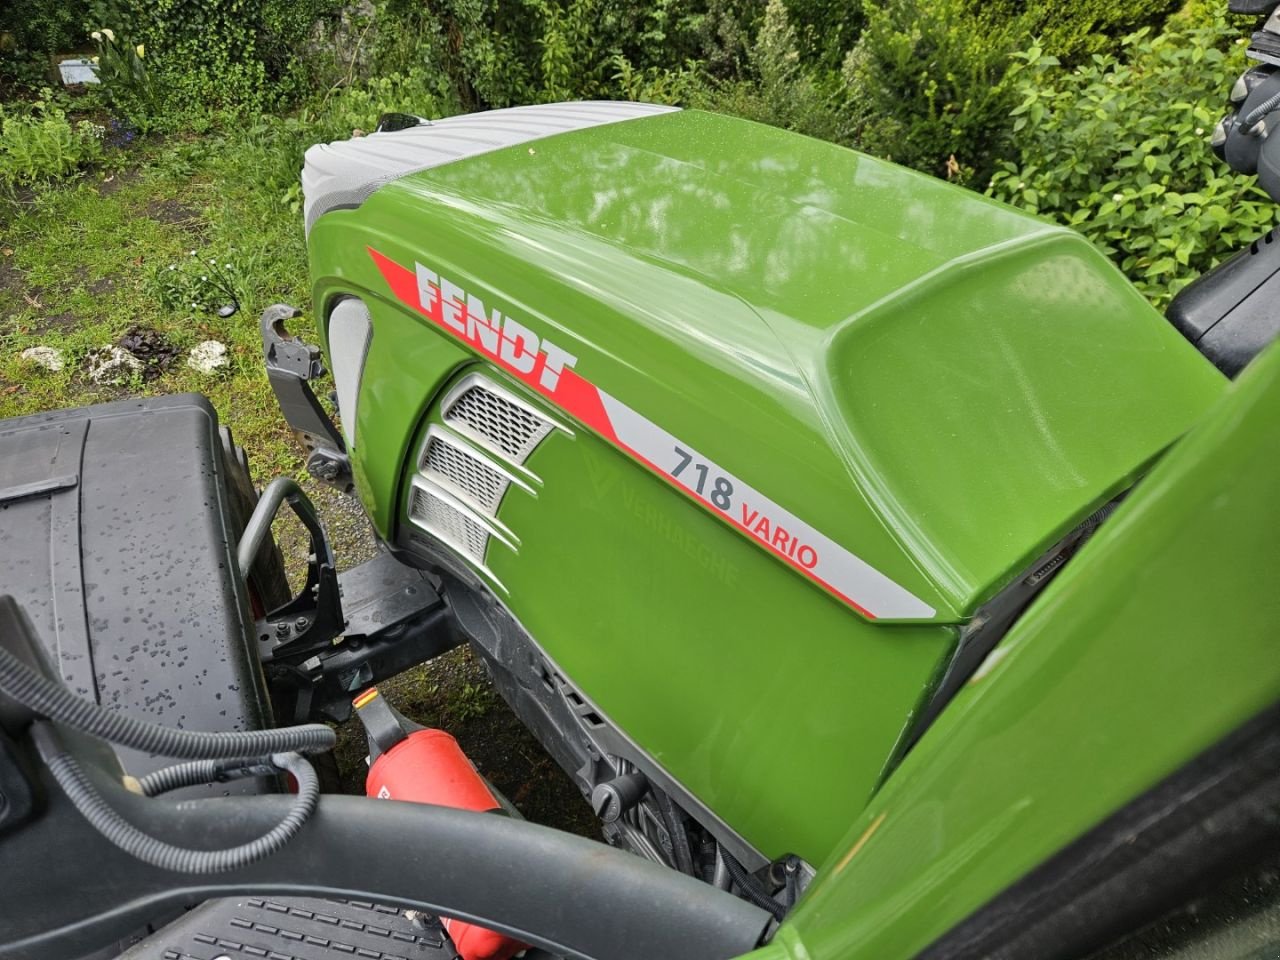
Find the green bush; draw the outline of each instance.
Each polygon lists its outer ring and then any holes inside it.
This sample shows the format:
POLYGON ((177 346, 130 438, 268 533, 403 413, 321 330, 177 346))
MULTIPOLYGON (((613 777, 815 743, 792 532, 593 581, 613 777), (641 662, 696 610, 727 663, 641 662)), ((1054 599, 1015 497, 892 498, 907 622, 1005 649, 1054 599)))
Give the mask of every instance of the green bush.
POLYGON ((1012 78, 1020 102, 1015 109, 1019 160, 1005 163, 991 180, 989 194, 1079 229, 1112 258, 1149 298, 1161 305, 1191 279, 1267 229, 1274 219, 1274 205, 1257 187, 1252 177, 1230 174, 1210 150, 1206 139, 1222 112, 1222 95, 1245 65, 1236 28, 1228 27, 1219 13, 1207 26, 1173 19, 1160 37, 1143 30, 1123 40, 1123 58, 1100 54, 1070 73, 1037 45, 1019 56, 1012 78))
POLYGON ((222 110, 258 113, 292 99, 312 87, 315 78, 312 67, 323 44, 311 44, 316 25, 331 20, 341 0, 98 0, 94 8, 96 30, 110 29, 145 47, 150 77, 158 102, 144 110, 130 99, 121 105, 134 108, 126 115, 135 126, 169 128, 206 126, 209 113, 222 110))
POLYGON ((687 90, 695 72, 713 79, 735 78, 744 70, 754 34, 763 12, 764 0, 435 0, 427 5, 404 0, 376 0, 370 69, 375 75, 421 66, 441 77, 448 92, 467 110, 570 98, 616 97, 640 90, 668 99, 677 91, 687 90))
MULTIPOLYGON (((1123 4, 1112 0, 1076 0, 1070 3, 1054 3, 1043 0, 996 0, 973 0, 973 9, 990 19, 998 21, 1021 20, 1029 36, 1035 36, 1045 52, 1069 63, 1081 61, 1091 54, 1115 49, 1119 39, 1143 27, 1158 27, 1181 6, 1182 0, 1127 0, 1123 4)), ((1225 1, 1217 6, 1225 7, 1225 1)))
POLYGON ((988 18, 970 11, 967 0, 866 0, 866 27, 842 66, 848 97, 852 140, 862 149, 912 167, 965 182, 985 182, 996 158, 1004 154, 1009 132, 1008 114, 1015 101, 1006 77, 1010 53, 1025 46, 1028 36, 1023 20, 988 18))
POLYGON ((830 97, 821 88, 812 71, 804 66, 798 35, 783 0, 769 0, 762 23, 747 53, 747 68, 739 79, 685 87, 679 99, 693 106, 727 113, 826 139, 838 139, 841 129, 840 117, 830 97))
POLYGON ((51 91, 45 90, 43 99, 33 102, 27 111, 21 113, 0 108, 0 183, 8 186, 54 180, 69 176, 85 165, 102 157, 103 128, 85 119, 75 123, 68 119, 64 111, 50 102, 51 91))

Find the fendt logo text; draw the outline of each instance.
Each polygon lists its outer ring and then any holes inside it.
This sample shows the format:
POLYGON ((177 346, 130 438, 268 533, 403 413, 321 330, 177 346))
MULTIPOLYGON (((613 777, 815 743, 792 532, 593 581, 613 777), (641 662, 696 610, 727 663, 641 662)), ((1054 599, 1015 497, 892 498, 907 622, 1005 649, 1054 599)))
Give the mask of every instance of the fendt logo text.
POLYGON ((488 311, 480 298, 420 263, 415 263, 419 306, 428 317, 449 328, 484 353, 526 377, 537 376, 540 387, 549 393, 554 393, 563 369, 574 367, 578 358, 550 342, 542 339, 527 327, 496 309, 488 311))

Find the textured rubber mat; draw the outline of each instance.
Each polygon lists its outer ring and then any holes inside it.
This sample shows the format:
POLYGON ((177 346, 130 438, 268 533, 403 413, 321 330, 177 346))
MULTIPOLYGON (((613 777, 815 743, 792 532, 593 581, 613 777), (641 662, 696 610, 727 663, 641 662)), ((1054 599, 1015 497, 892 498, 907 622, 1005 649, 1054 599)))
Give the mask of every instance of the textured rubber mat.
POLYGON ((124 953, 119 960, 299 960, 453 960, 458 956, 435 916, 358 901, 336 901, 308 898, 278 898, 244 897, 211 901, 196 908, 124 953))

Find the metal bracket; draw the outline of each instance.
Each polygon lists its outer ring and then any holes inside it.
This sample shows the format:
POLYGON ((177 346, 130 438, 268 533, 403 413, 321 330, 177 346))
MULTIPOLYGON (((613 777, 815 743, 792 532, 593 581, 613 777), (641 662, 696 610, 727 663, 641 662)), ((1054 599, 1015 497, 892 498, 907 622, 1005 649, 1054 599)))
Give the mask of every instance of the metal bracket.
POLYGON ((309 382, 325 373, 320 349, 295 337, 287 330, 286 321, 303 316, 297 308, 284 304, 274 304, 263 312, 260 322, 268 378, 285 419, 308 452, 306 469, 312 477, 347 493, 353 490, 351 467, 343 439, 317 398, 309 382))
POLYGON ((257 626, 261 658, 266 664, 286 649, 292 657, 306 656, 330 646, 345 630, 346 624, 342 609, 341 592, 333 553, 313 504, 292 478, 281 477, 272 481, 263 492, 246 526, 238 548, 237 562, 241 575, 246 578, 260 549, 267 538, 273 520, 286 501, 311 536, 306 586, 293 600, 268 614, 257 626))

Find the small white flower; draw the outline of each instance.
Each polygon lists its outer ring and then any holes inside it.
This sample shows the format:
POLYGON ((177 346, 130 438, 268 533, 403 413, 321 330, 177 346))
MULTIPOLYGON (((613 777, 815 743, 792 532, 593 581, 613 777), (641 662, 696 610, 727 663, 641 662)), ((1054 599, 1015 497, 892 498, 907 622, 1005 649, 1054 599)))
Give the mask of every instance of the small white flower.
POLYGON ((1017 186, 1017 189, 1021 190, 1025 189, 1026 185, 1025 181, 1020 181, 1017 186))
POLYGON ((1120 203, 1124 201, 1124 195, 1121 193, 1115 193, 1112 198, 1113 202, 1120 203))
POLYGON ((201 277, 201 281, 203 282, 207 282, 208 278, 207 276, 202 275, 201 277))
POLYGON ((1203 136, 1205 130, 1201 127, 1196 127, 1195 132, 1196 136, 1203 136))
POLYGON ((92 31, 91 34, 91 38, 96 41, 100 41, 102 39, 102 35, 101 31, 92 31))
POLYGON ((102 29, 102 34, 106 36, 109 41, 115 42, 115 36, 113 31, 107 28, 102 29))
POLYGON ((176 265, 172 264, 170 264, 168 268, 171 272, 172 271, 176 270, 176 265))

